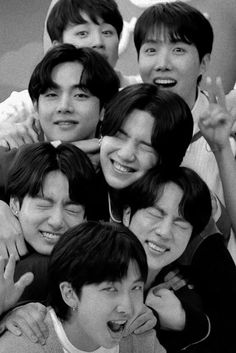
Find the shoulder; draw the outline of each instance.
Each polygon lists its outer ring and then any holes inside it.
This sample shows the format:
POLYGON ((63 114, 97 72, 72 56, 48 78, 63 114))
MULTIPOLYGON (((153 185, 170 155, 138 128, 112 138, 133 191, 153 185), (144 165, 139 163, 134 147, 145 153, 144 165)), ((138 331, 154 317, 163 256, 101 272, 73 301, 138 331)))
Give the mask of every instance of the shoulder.
POLYGON ((14 335, 8 331, 7 331, 1 336, 0 353, 46 353, 44 352, 51 353, 63 353, 63 351, 55 332, 54 329, 50 314, 48 313, 46 317, 45 321, 48 326, 49 330, 49 336, 47 340, 45 345, 43 346, 37 343, 32 343, 28 338, 23 335, 19 336, 14 335))
POLYGON ((33 343, 28 340, 24 335, 18 336, 13 335, 13 334, 8 331, 7 331, 1 336, 0 353, 16 353, 17 350, 17 353, 38 353, 45 352, 40 344, 33 343))
POLYGON ((130 353, 135 351, 137 353, 165 353, 166 351, 162 345, 161 345, 156 336, 155 330, 151 330, 139 335, 132 334, 122 340, 120 344, 120 353, 130 353))

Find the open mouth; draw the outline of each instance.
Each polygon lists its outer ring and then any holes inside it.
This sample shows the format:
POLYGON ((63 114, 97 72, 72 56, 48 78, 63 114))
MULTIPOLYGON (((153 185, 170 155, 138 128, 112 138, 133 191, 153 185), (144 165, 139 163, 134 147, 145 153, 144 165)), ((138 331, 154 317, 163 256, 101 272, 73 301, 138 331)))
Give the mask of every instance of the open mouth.
POLYGON ((119 163, 115 161, 112 161, 113 166, 115 170, 119 173, 123 173, 127 174, 128 173, 132 173, 136 171, 132 168, 122 165, 119 163))
POLYGON ((54 243, 58 241, 60 237, 60 235, 54 233, 42 231, 40 231, 41 234, 43 238, 49 242, 50 242, 54 243))
POLYGON ((169 248, 164 247, 160 246, 155 243, 151 241, 146 241, 146 243, 151 251, 153 251, 159 254, 162 254, 170 250, 169 248))
POLYGON ((175 86, 177 82, 176 80, 170 79, 163 79, 157 78, 159 79, 154 79, 153 82, 155 85, 162 87, 160 88, 170 88, 175 86))
POLYGON ((117 340, 121 339, 124 331, 127 320, 116 320, 114 321, 108 321, 107 324, 108 328, 112 338, 117 340))

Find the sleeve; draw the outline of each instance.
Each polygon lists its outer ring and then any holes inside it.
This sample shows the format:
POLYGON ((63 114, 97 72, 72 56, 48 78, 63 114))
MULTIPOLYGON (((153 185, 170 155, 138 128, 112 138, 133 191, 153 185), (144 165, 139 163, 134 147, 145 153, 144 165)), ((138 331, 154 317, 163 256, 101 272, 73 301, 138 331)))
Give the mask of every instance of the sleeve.
POLYGON ((224 244, 223 237, 219 234, 214 234, 205 239, 194 255, 192 263, 193 279, 196 291, 199 293, 203 303, 204 309, 210 320, 211 324, 211 333, 208 339, 209 344, 214 347, 214 352, 218 352, 231 353, 235 352, 236 345, 235 343, 236 321, 236 267, 230 254, 224 244))
POLYGON ((0 122, 4 122, 16 123, 23 122, 30 115, 34 113, 34 107, 31 99, 29 95, 28 90, 22 90, 24 91, 16 92, 12 92, 10 96, 7 99, 0 103, 0 122))
POLYGON ((32 272, 34 275, 34 279, 32 283, 28 286, 25 289, 17 304, 18 305, 22 304, 26 302, 40 302, 44 305, 46 303, 48 291, 48 282, 46 274, 47 274, 48 270, 49 256, 36 253, 28 255, 17 263, 14 278, 16 282, 25 272, 32 272))
POLYGON ((186 314, 186 321, 184 330, 180 331, 174 331, 160 330, 157 334, 160 340, 161 344, 167 349, 168 353, 175 352, 180 350, 184 350, 194 345, 196 345, 207 339, 210 332, 211 328, 210 322, 207 316, 203 311, 200 299, 193 289, 190 289, 186 286, 175 292, 181 302, 186 314))

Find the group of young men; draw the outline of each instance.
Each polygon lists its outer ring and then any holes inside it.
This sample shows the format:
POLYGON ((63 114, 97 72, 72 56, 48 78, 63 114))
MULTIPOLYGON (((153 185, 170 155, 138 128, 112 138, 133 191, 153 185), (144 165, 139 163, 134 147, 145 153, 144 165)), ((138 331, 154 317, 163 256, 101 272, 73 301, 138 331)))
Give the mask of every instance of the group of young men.
MULTIPOLYGON (((11 252, 19 259, 17 279, 26 271, 35 271, 34 287, 25 290, 26 298, 41 301, 37 288, 37 280, 43 287, 42 299, 48 290, 51 308, 46 320, 50 328, 49 341, 46 346, 48 352, 92 351, 97 352, 166 352, 176 352, 182 349, 201 351, 222 348, 224 341, 228 352, 233 352, 233 330, 232 317, 221 314, 225 321, 222 338, 219 340, 219 317, 214 317, 215 306, 210 304, 211 291, 201 285, 200 272, 193 275, 197 291, 207 308, 207 316, 198 307, 195 314, 186 308, 181 296, 172 296, 171 291, 152 293, 151 288, 160 276, 159 272, 184 254, 181 264, 193 262, 193 272, 208 264, 209 247, 221 256, 225 269, 224 281, 231 274, 229 304, 235 292, 236 278, 234 264, 226 249, 230 232, 234 203, 229 191, 233 182, 223 170, 235 167, 223 164, 232 159, 236 151, 235 139, 230 137, 233 125, 234 101, 227 109, 221 81, 212 82, 208 80, 208 92, 200 90, 200 83, 210 61, 214 37, 212 27, 208 19, 196 9, 182 2, 162 3, 147 8, 138 19, 134 31, 134 43, 137 52, 139 71, 143 83, 137 84, 135 79, 114 70, 118 57, 118 47, 124 21, 114 0, 57 0, 47 19, 47 29, 53 45, 33 71, 27 91, 16 93, 0 104, 1 147, 0 158, 2 200, 9 201, 10 207, 5 202, 0 203, 1 234, 0 252, 5 259, 11 252), (124 223, 140 240, 148 258, 147 264, 144 252, 124 227, 97 223, 97 219, 104 218, 98 198, 106 196, 98 191, 102 184, 95 182, 97 174, 84 152, 88 154, 94 166, 99 169, 99 154, 101 144, 101 168, 108 187, 108 213, 111 220, 124 223), (147 304, 159 315, 160 330, 148 331, 145 322, 153 327, 156 320, 142 304, 144 289, 147 304), (157 233, 163 240, 156 243, 151 223, 162 218, 163 224, 157 233), (116 189, 125 189, 127 194, 122 195, 122 215, 117 209, 116 189), (185 121, 186 135, 177 128, 177 114, 185 121), (153 90, 161 102, 150 102, 145 92, 153 90), (156 266, 152 261, 153 252, 157 252, 165 259, 156 266), (125 328, 134 323, 134 328, 129 338, 123 339, 125 328), (173 310, 162 302, 164 310, 157 305, 156 296, 173 305, 173 310), (222 125, 224 140, 210 132, 222 125), (49 282, 42 284, 43 274, 49 270, 49 282), (212 245, 211 238, 216 234, 216 248, 212 245), (141 336, 132 334, 143 326, 141 336), (117 249, 116 256, 109 256, 111 249, 117 249), (173 206, 169 208, 168 201, 173 195, 173 206), (100 298, 101 310, 97 310, 99 306, 94 298, 100 298), (202 250, 202 241, 211 242, 202 250), (213 220, 208 225, 213 204, 213 220), (226 218, 225 203, 231 216, 226 218), (168 164, 168 157, 173 160, 173 167, 168 164), (224 235, 220 236, 214 220, 224 235), (78 225, 86 219, 96 221, 85 223, 78 225), (82 268, 80 278, 75 270, 82 268), (202 327, 196 332, 192 329, 198 325, 202 327), (160 116, 161 124, 153 123, 160 116), (82 241, 75 246, 76 237, 82 241), (142 209, 147 209, 147 215, 141 213, 142 209), (157 135, 161 141, 153 141, 157 135), (196 174, 183 167, 191 168, 196 174), (206 339, 206 345, 200 345, 206 339)), ((0 352, 6 352, 25 351, 29 343, 24 337, 12 339, 12 334, 6 333, 1 339, 0 352)), ((43 347, 33 344, 29 348, 30 352, 42 352, 43 347)), ((231 232, 231 244, 235 235, 231 232)))

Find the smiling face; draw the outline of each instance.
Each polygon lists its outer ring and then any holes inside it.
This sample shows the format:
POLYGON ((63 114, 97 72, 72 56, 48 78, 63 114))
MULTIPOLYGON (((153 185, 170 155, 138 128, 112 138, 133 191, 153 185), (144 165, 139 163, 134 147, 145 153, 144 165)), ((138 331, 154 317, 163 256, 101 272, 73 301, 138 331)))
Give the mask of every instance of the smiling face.
POLYGON ((104 136, 102 140, 100 155, 101 164, 104 175, 107 182, 112 188, 119 189, 125 188, 141 177, 157 163, 157 155, 151 144, 151 139, 154 121, 154 118, 147 112, 135 109, 134 111, 130 113, 121 127, 114 136, 104 136))
POLYGON ((197 95, 197 83, 199 76, 204 74, 209 60, 209 55, 204 56, 201 62, 200 62, 197 48, 192 44, 188 44, 181 41, 173 42, 168 39, 168 36, 163 29, 158 36, 158 34, 150 34, 140 48, 139 57, 139 70, 143 81, 157 85, 162 89, 167 89, 180 95, 184 99, 191 109, 195 102, 197 95))
POLYGON ((126 324, 136 317, 141 310, 143 305, 143 292, 144 284, 140 277, 140 273, 136 264, 131 261, 128 268, 127 276, 120 281, 110 282, 103 282, 99 284, 92 284, 83 286, 81 294, 78 300, 78 311, 72 313, 76 329, 76 336, 72 343, 78 348, 82 350, 89 351, 95 350, 100 347, 111 348, 118 344, 122 338, 124 329, 126 324))
POLYGON ((179 212, 179 206, 184 192, 175 184, 170 182, 165 185, 161 196, 154 205, 154 206, 138 210, 132 217, 129 227, 141 242, 144 247, 147 257, 149 271, 150 270, 159 272, 163 267, 171 263, 180 257, 184 251, 191 237, 193 226, 188 222, 187 222, 179 212))
POLYGON ((77 62, 68 62, 57 65, 52 71, 51 77, 56 87, 49 89, 44 93, 40 95, 36 109, 38 111, 40 123, 47 141, 59 140, 66 142, 71 142, 90 138, 94 137, 96 127, 100 117, 100 102, 98 98, 92 95, 89 91, 85 90, 80 87, 80 81, 83 70, 83 66, 77 62))
POLYGON ((89 47, 95 50, 105 57, 106 59, 112 67, 116 67, 115 66, 118 59, 118 50, 119 40, 117 32, 115 28, 111 24, 105 23, 102 19, 98 18, 97 20, 98 24, 92 21, 87 14, 82 12, 81 15, 86 23, 76 24, 69 24, 66 28, 63 33, 62 42, 72 44, 78 47, 89 47))
POLYGON ((17 211, 18 219, 19 219, 26 242, 34 248, 36 252, 47 255, 50 254, 55 244, 63 233, 70 228, 81 223, 84 219, 84 207, 71 201, 69 195, 69 188, 68 181, 64 174, 58 171, 51 171, 45 178, 42 191, 35 197, 25 196, 22 203, 21 208, 19 202, 16 198, 12 198, 10 204, 13 211, 17 211))

